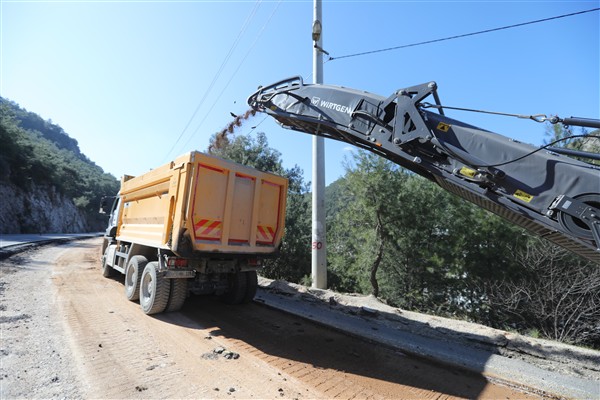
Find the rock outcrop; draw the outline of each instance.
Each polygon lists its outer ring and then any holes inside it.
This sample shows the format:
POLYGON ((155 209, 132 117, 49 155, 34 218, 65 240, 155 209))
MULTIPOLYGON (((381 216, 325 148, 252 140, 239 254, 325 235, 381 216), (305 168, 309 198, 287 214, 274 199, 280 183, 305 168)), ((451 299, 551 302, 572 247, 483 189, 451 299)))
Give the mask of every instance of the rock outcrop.
POLYGON ((52 187, 40 186, 32 183, 28 184, 26 189, 4 182, 0 182, 0 233, 5 234, 36 233, 80 233, 90 231, 84 213, 77 208, 71 199, 67 198, 52 187))

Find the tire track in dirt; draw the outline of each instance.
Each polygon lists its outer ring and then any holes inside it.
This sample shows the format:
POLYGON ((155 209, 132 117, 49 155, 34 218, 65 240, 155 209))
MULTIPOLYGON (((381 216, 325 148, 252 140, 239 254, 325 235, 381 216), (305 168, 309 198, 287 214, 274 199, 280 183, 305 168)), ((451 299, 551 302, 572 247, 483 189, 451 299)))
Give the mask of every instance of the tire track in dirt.
POLYGON ((181 312, 150 317, 143 314, 138 303, 129 302, 125 297, 122 280, 101 277, 98 239, 72 244, 72 250, 62 254, 55 264, 53 278, 58 306, 63 319, 67 338, 71 344, 84 380, 85 397, 106 398, 277 398, 366 399, 403 398, 411 399, 474 398, 537 398, 508 388, 492 384, 481 376, 430 364, 322 327, 286 314, 254 304, 239 306, 226 305, 211 297, 189 298, 181 312), (212 352, 217 347, 222 347, 240 354, 240 359, 228 360, 212 352))
MULTIPOLYGON (((196 305, 203 309, 202 314, 186 308, 184 313, 196 320, 209 320, 225 314, 224 322, 212 334, 226 337, 240 348, 278 369, 282 374, 305 383, 320 393, 318 398, 335 399, 348 399, 352 398, 369 399, 404 398, 413 399, 436 398, 446 393, 450 394, 447 398, 466 397, 476 397, 482 393, 494 391, 494 387, 481 378, 470 377, 471 390, 456 389, 452 383, 441 384, 434 382, 444 374, 456 377, 452 374, 445 373, 441 367, 434 367, 408 358, 403 355, 346 336, 278 312, 255 305, 250 305, 252 318, 239 314, 228 314, 227 308, 207 299, 195 299, 196 305), (415 375, 410 369, 433 370, 433 378, 424 378, 420 372, 415 375), (414 378, 415 386, 411 385, 407 376, 414 378)), ((522 393, 514 392, 514 396, 523 397, 522 393)))
POLYGON ((56 296, 70 341, 85 377, 86 397, 105 398, 280 398, 282 393, 295 393, 298 398, 304 396, 315 397, 315 393, 294 382, 286 382, 275 370, 251 357, 244 357, 237 360, 215 359, 204 359, 202 355, 211 354, 214 348, 219 346, 231 348, 235 345, 219 338, 207 339, 212 326, 203 326, 192 321, 181 320, 182 316, 176 313, 160 315, 155 318, 143 314, 138 303, 129 302, 125 297, 122 280, 102 278, 97 254, 98 250, 97 241, 79 243, 79 248, 63 256, 56 262, 53 278, 56 289, 56 296), (267 377, 272 383, 264 383, 267 377), (304 393, 298 392, 297 387, 301 388, 304 393))
POLYGON ((0 262, 0 399, 29 398, 81 398, 81 390, 76 370, 72 367, 73 359, 68 349, 68 345, 62 334, 63 330, 61 320, 55 317, 55 308, 50 281, 51 267, 46 260, 50 258, 55 258, 68 250, 58 247, 22 253, 0 262))

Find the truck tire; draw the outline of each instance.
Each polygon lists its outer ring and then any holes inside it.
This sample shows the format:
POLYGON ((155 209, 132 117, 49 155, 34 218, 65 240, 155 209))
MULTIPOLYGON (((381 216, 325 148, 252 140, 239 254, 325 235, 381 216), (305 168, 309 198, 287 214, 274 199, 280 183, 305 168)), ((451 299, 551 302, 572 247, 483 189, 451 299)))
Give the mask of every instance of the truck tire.
POLYGON ((168 303, 165 309, 165 312, 170 312, 179 311, 182 307, 185 302, 187 295, 188 283, 188 279, 182 278, 175 278, 170 280, 170 294, 168 303))
POLYGON ((140 285, 139 297, 141 307, 144 313, 148 315, 156 314, 164 311, 168 303, 170 292, 170 282, 161 275, 158 271, 159 266, 157 261, 147 263, 142 274, 140 285))
POLYGON ((258 282, 257 275, 256 271, 248 271, 243 273, 246 275, 247 284, 246 291, 244 298, 242 302, 245 303, 250 303, 254 298, 256 294, 258 286, 258 282))
POLYGON ((132 257, 129 261, 125 270, 125 294, 127 298, 131 301, 135 301, 139 299, 140 288, 140 284, 143 271, 148 262, 145 256, 136 255, 132 257))
POLYGON ((107 264, 107 260, 106 255, 103 255, 102 258, 102 273, 103 277, 108 278, 112 277, 116 274, 113 273, 115 272, 113 268, 107 264))
POLYGON ((234 305, 243 303, 247 293, 247 277, 245 273, 241 272, 234 273, 228 274, 228 291, 221 296, 221 300, 226 303, 234 305))

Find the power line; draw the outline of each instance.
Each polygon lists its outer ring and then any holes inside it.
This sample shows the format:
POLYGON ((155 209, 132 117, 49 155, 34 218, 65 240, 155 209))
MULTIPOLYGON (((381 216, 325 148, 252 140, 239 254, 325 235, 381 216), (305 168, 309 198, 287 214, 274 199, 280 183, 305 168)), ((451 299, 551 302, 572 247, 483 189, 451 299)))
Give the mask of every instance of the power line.
POLYGON ((283 0, 279 0, 277 4, 255 38, 250 47, 241 60, 224 87, 219 94, 215 100, 212 105, 196 128, 186 142, 183 147, 185 148, 187 145, 196 134, 204 123, 232 81, 251 52, 254 48, 259 39, 262 35, 265 29, 270 22, 275 13, 278 9, 282 1, 283 0))
POLYGON ((600 10, 600 8, 586 10, 557 16, 511 25, 495 28, 469 33, 425 41, 381 49, 357 53, 334 57, 330 56, 327 61, 337 60, 346 58, 362 56, 371 54, 384 52, 434 43, 456 39, 471 36, 503 30, 549 21, 573 16, 592 12, 600 10))
POLYGON ((257 0, 253 8, 243 24, 237 36, 211 82, 192 115, 169 151, 165 154, 165 161, 181 139, 189 127, 217 81, 239 42, 244 32, 245 32, 258 9, 262 0, 257 0))

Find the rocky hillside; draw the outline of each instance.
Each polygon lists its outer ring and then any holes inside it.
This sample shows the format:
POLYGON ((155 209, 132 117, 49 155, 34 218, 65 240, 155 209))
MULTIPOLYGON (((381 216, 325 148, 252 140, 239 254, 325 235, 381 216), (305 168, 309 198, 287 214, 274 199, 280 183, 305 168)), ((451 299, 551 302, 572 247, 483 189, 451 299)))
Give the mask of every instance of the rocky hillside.
POLYGON ((75 233, 104 230, 105 219, 96 212, 102 195, 117 193, 119 185, 115 177, 106 173, 81 153, 76 140, 72 138, 59 126, 19 107, 16 103, 0 98, 0 141, 2 148, 0 157, 0 233, 75 233))
POLYGON ((0 234, 39 233, 77 233, 92 231, 84 212, 76 207, 72 200, 67 198, 52 186, 46 187, 31 184, 27 190, 22 189, 10 183, 0 182, 0 198, 12 200, 3 202, 0 206, 0 234))

